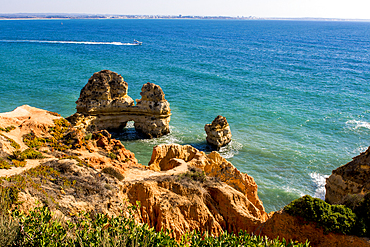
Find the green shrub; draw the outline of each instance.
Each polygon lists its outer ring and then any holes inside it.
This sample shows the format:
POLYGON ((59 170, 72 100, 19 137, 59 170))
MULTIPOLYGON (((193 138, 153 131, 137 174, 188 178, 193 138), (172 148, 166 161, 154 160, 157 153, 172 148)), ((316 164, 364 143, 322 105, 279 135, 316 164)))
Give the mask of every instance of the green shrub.
POLYGON ((331 205, 327 203, 320 199, 314 198, 308 195, 306 195, 292 202, 283 208, 288 213, 294 216, 299 216, 303 217, 307 221, 316 222, 319 226, 323 227, 325 232, 333 232, 345 234, 349 234, 353 233, 357 219, 356 214, 352 212, 352 210, 345 206, 341 205, 331 205))
POLYGON ((115 154, 111 152, 108 154, 108 157, 111 159, 116 159, 117 158, 116 154, 115 154))
POLYGON ((21 146, 12 139, 0 133, 0 135, 7 139, 11 144, 11 146, 15 148, 15 149, 19 149, 20 147, 21 146))
POLYGON ((14 220, 10 215, 6 213, 2 213, 2 208, 0 208, 0 246, 5 247, 13 245, 20 233, 20 227, 17 221, 14 220))
POLYGON ((72 156, 66 156, 60 159, 73 159, 77 161, 78 162, 77 165, 80 166, 87 166, 88 164, 88 163, 82 160, 78 157, 74 155, 70 155, 72 156))
POLYGON ((15 186, 7 186, 0 185, 0 214, 10 210, 13 205, 14 204, 18 203, 18 198, 19 188, 18 188, 15 186))
POLYGON ((18 150, 13 152, 13 154, 9 157, 13 160, 23 161, 26 159, 41 159, 46 158, 39 152, 34 150, 34 149, 28 148, 30 149, 27 149, 22 152, 21 152, 18 150))
POLYGON ((10 169, 11 166, 8 161, 2 158, 0 158, 0 169, 10 169))
POLYGON ((0 131, 10 132, 10 131, 15 129, 16 127, 12 125, 5 128, 1 128, 0 126, 0 131))
POLYGON ((284 246, 299 247, 305 247, 310 246, 308 242, 302 244, 284 240, 280 241, 277 239, 271 240, 266 237, 256 236, 252 236, 245 232, 241 231, 237 234, 228 233, 226 232, 217 237, 213 237, 206 232, 202 234, 195 231, 187 233, 184 235, 179 243, 170 237, 170 231, 164 230, 157 232, 146 224, 139 225, 135 223, 132 214, 134 208, 129 209, 130 214, 127 216, 119 215, 115 217, 110 217, 104 214, 83 213, 73 216, 70 220, 64 221, 58 218, 46 207, 38 207, 26 214, 16 210, 13 214, 14 219, 23 227, 23 231, 19 231, 19 236, 16 242, 13 242, 13 246, 101 246, 164 246, 172 247, 199 246, 261 246, 280 247, 284 246))
POLYGON ((11 160, 14 166, 17 167, 25 167, 26 163, 26 161, 22 161, 16 160, 12 159, 14 160, 11 160))
POLYGON ((110 166, 108 167, 104 167, 106 168, 102 169, 102 172, 110 175, 116 178, 121 181, 122 180, 124 179, 124 176, 118 171, 114 168, 110 166))
POLYGON ((31 133, 24 135, 23 136, 23 141, 27 146, 31 148, 35 148, 37 149, 43 146, 45 146, 46 143, 46 139, 37 137, 34 132, 31 132, 31 133))
POLYGON ((193 167, 192 167, 185 173, 179 174, 178 179, 184 181, 184 180, 191 181, 205 182, 207 179, 205 172, 199 168, 193 167))
POLYGON ((354 211, 358 217, 358 221, 356 225, 355 231, 361 233, 358 235, 363 236, 370 237, 370 193, 367 193, 359 203, 354 207, 354 211))
POLYGON ((85 140, 91 140, 92 138, 92 133, 87 133, 85 136, 85 140))

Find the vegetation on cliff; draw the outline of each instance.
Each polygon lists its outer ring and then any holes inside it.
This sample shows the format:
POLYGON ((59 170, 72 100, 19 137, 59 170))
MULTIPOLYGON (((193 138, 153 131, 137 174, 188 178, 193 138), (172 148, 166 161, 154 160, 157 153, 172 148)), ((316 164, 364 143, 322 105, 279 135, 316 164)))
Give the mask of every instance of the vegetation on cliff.
MULTIPOLYGON (((224 233, 216 238, 207 234, 208 233, 201 234, 196 231, 185 234, 179 243, 170 237, 170 233, 167 229, 157 232, 146 224, 136 224, 131 214, 127 216, 122 215, 114 217, 110 217, 103 214, 81 213, 72 217, 68 220, 64 220, 52 213, 48 207, 38 207, 27 213, 17 210, 10 211, 5 209, 4 205, 0 205, 2 207, 0 211, 0 245, 5 247, 9 246, 116 246, 267 246, 276 247, 285 246, 300 247, 309 246, 309 242, 303 243, 296 243, 278 239, 270 240, 265 237, 249 235, 245 232, 241 231, 237 234, 224 233)), ((133 207, 127 210, 133 210, 133 207)))
POLYGON ((331 205, 320 199, 310 197, 312 196, 306 195, 293 201, 283 208, 286 212, 294 216, 301 216, 305 221, 312 222, 316 222, 319 227, 323 227, 326 232, 333 232, 364 237, 370 237, 370 192, 362 198, 349 199, 343 203, 346 205, 331 205))

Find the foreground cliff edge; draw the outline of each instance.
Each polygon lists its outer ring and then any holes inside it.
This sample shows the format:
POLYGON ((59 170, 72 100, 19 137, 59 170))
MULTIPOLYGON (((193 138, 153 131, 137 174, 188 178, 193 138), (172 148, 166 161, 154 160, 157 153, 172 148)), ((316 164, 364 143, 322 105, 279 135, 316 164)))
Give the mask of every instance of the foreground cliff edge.
POLYGON ((172 236, 177 239, 187 232, 194 230, 202 232, 206 231, 216 236, 225 231, 234 232, 245 230, 251 234, 261 234, 271 238, 290 239, 304 242, 308 239, 314 246, 367 246, 369 242, 361 238, 331 233, 325 234, 321 228, 316 228, 316 224, 305 222, 282 211, 267 215, 257 193, 257 185, 252 177, 239 171, 235 167, 216 152, 205 154, 190 146, 173 145, 161 145, 154 147, 152 157, 148 167, 138 164, 133 153, 126 149, 120 141, 112 139, 106 130, 89 133, 71 127, 69 123, 57 114, 28 106, 22 106, 9 113, 0 113, 0 149, 1 165, 10 169, 0 169, 1 188, 16 187, 19 191, 17 201, 23 201, 17 207, 27 211, 43 204, 67 219, 82 211, 90 211, 112 215, 118 215, 127 202, 133 204, 140 200, 140 205, 134 215, 137 221, 147 223, 158 231, 162 228, 172 230, 172 236), (11 177, 5 181, 3 177, 11 177))

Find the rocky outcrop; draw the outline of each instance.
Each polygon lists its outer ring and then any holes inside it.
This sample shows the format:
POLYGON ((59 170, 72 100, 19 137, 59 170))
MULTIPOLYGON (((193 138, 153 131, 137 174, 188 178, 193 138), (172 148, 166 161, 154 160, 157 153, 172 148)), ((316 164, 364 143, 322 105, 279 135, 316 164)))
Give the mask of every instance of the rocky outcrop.
POLYGON ((0 157, 4 157, 9 155, 16 150, 15 146, 19 145, 19 150, 23 150, 28 148, 23 142, 22 136, 31 132, 40 137, 50 137, 49 128, 54 126, 53 120, 62 118, 59 114, 40 109, 26 105, 24 105, 17 108, 10 112, 4 113, 0 113, 0 157), (8 129, 8 131, 1 131, 1 129, 8 129))
POLYGON ((249 208, 250 212, 254 212, 255 217, 264 220, 268 219, 262 203, 258 197, 257 192, 257 185, 252 177, 244 173, 242 173, 238 170, 229 162, 225 159, 217 152, 213 152, 207 155, 203 152, 200 151, 189 145, 182 146, 175 144, 163 144, 154 147, 151 159, 149 163, 149 168, 156 171, 165 171, 182 164, 184 162, 191 166, 194 166, 203 170, 208 177, 215 177, 243 194, 250 203, 249 208))
POLYGON ((76 103, 77 112, 73 115, 67 118, 76 128, 83 129, 90 132, 104 129, 118 131, 124 128, 128 121, 134 121, 136 130, 149 138, 161 136, 170 133, 169 126, 171 111, 169 105, 162 90, 159 86, 152 83, 148 83, 144 84, 140 93, 142 97, 140 100, 136 100, 137 104, 135 105, 134 100, 127 95, 128 85, 121 76, 114 72, 107 70, 103 70, 96 73, 90 78, 85 86, 81 91, 80 96, 76 103))
POLYGON ((370 192, 370 146, 366 151, 355 157, 354 157, 352 161, 340 167, 333 171, 331 176, 327 178, 326 185, 326 194, 325 199, 328 203, 335 204, 340 204, 348 194, 354 195, 358 194, 363 195, 370 192))
POLYGON ((317 227, 316 223, 308 222, 304 221, 301 217, 294 217, 283 211, 273 213, 272 217, 255 230, 254 234, 268 236, 271 240, 276 238, 297 241, 303 243, 309 240, 310 246, 323 247, 331 246, 332 247, 362 247, 369 246, 370 244, 368 239, 353 236, 331 233, 325 233, 323 228, 317 227))
MULTIPOLYGON (((120 141, 111 138, 111 135, 105 130, 87 134, 80 130, 71 127, 68 122, 58 114, 28 106, 17 107, 14 111, 0 114, 0 158, 6 159, 6 162, 12 165, 14 163, 10 157, 15 151, 20 152, 26 149, 33 148, 41 151, 46 159, 73 159, 78 160, 80 165, 85 164, 96 169, 103 169, 107 167, 112 167, 123 174, 129 167, 136 166, 140 166, 137 161, 133 153, 126 149, 120 141), (5 131, 1 130, 11 127, 11 131, 5 131)), ((9 176, 38 165, 46 161, 41 159, 39 160, 26 160, 25 167, 15 167, 11 166, 9 170, 0 169, 0 176, 9 176)))
MULTIPOLYGON (((27 122, 27 126, 39 126, 36 128, 23 128, 18 124, 7 134, 18 135, 19 143, 27 147, 32 142, 45 157, 37 160, 27 160, 23 170, 13 167, 7 170, 0 168, 0 176, 21 175, 29 169, 37 169, 26 176, 28 185, 21 189, 19 197, 24 202, 21 207, 26 210, 36 206, 35 202, 40 201, 67 217, 82 211, 92 211, 114 215, 119 214, 124 208, 125 201, 135 205, 138 200, 141 204, 135 215, 138 222, 144 222, 158 230, 163 228, 173 230, 172 235, 178 239, 188 231, 196 230, 201 232, 208 231, 216 236, 224 231, 237 232, 242 229, 252 233, 267 217, 256 193, 257 186, 252 178, 240 172, 216 152, 207 156, 190 146, 166 145, 154 148, 153 158, 159 167, 156 172, 138 164, 133 153, 125 149, 121 142, 112 138, 108 131, 102 130, 90 134, 72 127, 62 118, 46 111, 34 109, 33 113, 39 112, 46 121, 35 123, 29 113, 21 115, 27 122), (23 141, 25 136, 29 138, 27 143, 23 141), (39 176, 39 168, 43 175, 39 176)), ((163 92, 148 83, 142 93, 143 98, 137 105, 149 106, 153 100, 163 99, 163 92)), ((8 116, 8 122, 3 124, 4 128, 12 121, 18 121, 14 114, 8 116)), ((152 108, 160 112, 163 105, 153 104, 152 108)), ((8 141, 0 139, 0 145, 8 141)), ((12 182, 5 185, 12 186, 12 182)))
POLYGON ((232 137, 230 128, 228 123, 225 117, 218 115, 212 122, 211 124, 206 124, 205 126, 205 130, 207 135, 206 139, 209 144, 214 148, 217 150, 231 142, 231 137, 232 137))
POLYGON ((211 178, 205 178, 204 181, 197 181, 193 178, 188 177, 183 173, 167 176, 150 177, 144 181, 135 181, 127 185, 127 195, 131 204, 140 201, 141 205, 138 210, 139 216, 141 221, 147 223, 158 231, 162 229, 173 229, 172 236, 178 239, 187 232, 195 230, 201 232, 207 231, 213 235, 217 236, 226 230, 229 232, 238 232, 242 229, 252 233, 263 221, 254 210, 254 207, 244 194, 223 183, 211 178))
MULTIPOLYGON (((117 215, 127 211, 127 203, 135 204, 140 200, 140 204, 134 216, 138 222, 144 222, 158 230, 164 229, 173 230, 172 235, 178 240, 185 232, 194 230, 202 232, 207 231, 216 236, 224 231, 233 232, 244 230, 251 234, 264 235, 274 238, 278 237, 303 242, 308 239, 313 246, 368 246, 367 240, 351 236, 330 233, 326 234, 313 223, 304 222, 301 218, 292 216, 283 212, 275 212, 271 218, 265 212, 262 204, 257 195, 257 186, 252 177, 238 171, 235 167, 216 152, 207 155, 188 145, 161 145, 154 147, 149 169, 137 163, 135 156, 105 130, 88 134, 67 125, 63 118, 54 113, 27 106, 23 106, 12 112, 0 114, 0 147, 10 146, 11 140, 16 141, 19 146, 3 153, 2 159, 10 162, 9 153, 15 150, 19 151, 29 148, 23 138, 32 132, 33 142, 44 157, 36 160, 26 159, 24 167, 12 167, 8 169, 0 169, 0 174, 1 186, 18 186, 20 191, 18 201, 23 203, 17 206, 26 211, 38 206, 46 205, 63 218, 70 218, 82 211, 90 211, 112 215, 117 215), (13 175, 21 176, 14 180, 10 179, 5 180, 1 177, 13 175)), ((368 151, 358 157, 358 161, 365 170, 368 159, 368 151)), ((359 168, 352 168, 359 172, 359 168)))

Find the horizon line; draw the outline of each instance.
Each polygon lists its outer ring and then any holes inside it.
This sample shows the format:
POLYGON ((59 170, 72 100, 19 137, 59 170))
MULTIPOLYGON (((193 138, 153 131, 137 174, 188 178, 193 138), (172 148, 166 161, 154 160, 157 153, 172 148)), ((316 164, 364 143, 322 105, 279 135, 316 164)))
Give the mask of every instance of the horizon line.
POLYGON ((0 13, 0 19, 230 19, 253 20, 309 20, 344 21, 370 21, 370 19, 352 18, 345 18, 323 17, 268 17, 246 16, 224 16, 220 15, 216 16, 208 15, 171 15, 141 14, 102 14, 80 13, 31 13, 21 12, 19 13, 0 13))

